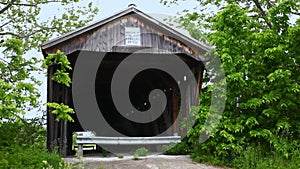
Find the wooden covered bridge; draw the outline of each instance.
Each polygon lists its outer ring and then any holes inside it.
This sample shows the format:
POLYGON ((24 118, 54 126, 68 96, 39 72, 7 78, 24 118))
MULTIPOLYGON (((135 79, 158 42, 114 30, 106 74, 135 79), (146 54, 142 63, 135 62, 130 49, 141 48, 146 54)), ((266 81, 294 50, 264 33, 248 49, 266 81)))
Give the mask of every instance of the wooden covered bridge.
MULTIPOLYGON (((208 47, 189 37, 175 30, 163 23, 137 9, 135 5, 130 5, 128 8, 110 17, 78 29, 42 44, 42 51, 45 58, 48 54, 55 53, 58 49, 65 53, 70 61, 73 69, 80 52, 105 53, 105 61, 103 69, 97 73, 97 77, 102 75, 102 79, 96 78, 95 81, 96 89, 95 91, 97 99, 104 103, 101 107, 101 111, 106 120, 117 130, 131 137, 145 137, 154 136, 159 134, 173 124, 181 108, 183 116, 188 114, 188 105, 198 102, 204 68, 203 62, 208 60, 204 55, 208 50, 208 47), (178 85, 181 81, 176 81, 164 72, 155 70, 146 71, 137 75, 131 85, 130 95, 132 96, 131 103, 138 109, 145 112, 149 107, 147 101, 149 92, 155 89, 159 89, 164 90, 167 100, 166 108, 161 117, 154 121, 146 125, 132 122, 120 117, 114 107, 112 99, 109 95, 112 75, 114 71, 123 59, 133 53, 137 53, 141 55, 148 54, 149 57, 153 56, 176 55, 182 59, 188 66, 192 72, 197 82, 196 90, 186 89, 185 95, 180 95, 178 85), (127 126, 135 126, 130 128, 127 126)), ((85 131, 81 125, 76 114, 72 115, 75 122, 55 121, 56 116, 52 114, 50 108, 47 111, 47 148, 51 151, 57 146, 63 156, 75 154, 72 150, 72 133, 78 131, 85 131)), ((64 103, 74 108, 72 93, 72 87, 67 87, 50 80, 57 67, 51 65, 48 70, 48 89, 47 102, 53 102, 64 103)), ((165 132, 166 137, 178 134, 178 123, 174 127, 165 132)), ((102 133, 95 133, 103 137, 110 136, 102 133)), ((189 77, 182 77, 182 83, 189 77)), ((72 79, 73 72, 71 70, 70 74, 72 79)), ((140 63, 133 63, 133 66, 140 63)))

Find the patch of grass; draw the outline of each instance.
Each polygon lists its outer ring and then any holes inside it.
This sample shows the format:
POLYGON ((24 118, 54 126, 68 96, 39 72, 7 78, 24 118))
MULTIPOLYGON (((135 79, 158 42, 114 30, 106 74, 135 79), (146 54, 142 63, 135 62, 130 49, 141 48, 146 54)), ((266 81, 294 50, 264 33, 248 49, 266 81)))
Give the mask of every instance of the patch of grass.
POLYGON ((102 156, 104 157, 108 157, 110 153, 110 152, 104 149, 102 149, 102 156))
POLYGON ((249 147, 242 153, 231 157, 233 158, 226 158, 222 155, 213 154, 201 152, 194 152, 191 157, 194 160, 198 162, 210 164, 220 166, 225 166, 238 169, 300 169, 300 150, 296 149, 291 152, 288 157, 284 156, 282 153, 273 151, 268 151, 258 146, 256 147, 249 147))
POLYGON ((265 168, 272 169, 293 169, 300 168, 300 151, 298 150, 293 152, 290 157, 284 157, 282 154, 274 152, 269 152, 267 153, 262 150, 264 149, 250 147, 239 157, 234 159, 233 162, 233 167, 237 168, 250 169, 267 169, 265 168))
POLYGON ((142 159, 138 157, 145 156, 148 154, 148 149, 144 147, 141 148, 139 148, 131 152, 131 153, 134 157, 133 156, 133 160, 140 160, 142 159))
POLYGON ((132 155, 140 157, 138 156, 146 156, 148 153, 148 149, 144 147, 140 148, 139 148, 135 150, 132 152, 131 153, 132 155))

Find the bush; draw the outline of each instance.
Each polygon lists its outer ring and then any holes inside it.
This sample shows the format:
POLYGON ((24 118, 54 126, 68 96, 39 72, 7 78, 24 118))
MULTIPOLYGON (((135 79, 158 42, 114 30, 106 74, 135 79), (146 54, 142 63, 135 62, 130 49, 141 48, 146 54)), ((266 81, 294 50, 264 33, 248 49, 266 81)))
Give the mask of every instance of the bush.
POLYGON ((265 147, 259 146, 253 147, 247 147, 243 153, 239 154, 234 154, 229 158, 221 154, 213 153, 207 153, 198 149, 191 156, 193 160, 200 162, 209 163, 214 165, 223 166, 227 166, 232 168, 243 169, 267 169, 265 168, 272 169, 296 169, 300 168, 300 152, 298 148, 292 151, 288 157, 285 156, 281 153, 274 151, 266 151, 265 147))
POLYGON ((187 141, 183 141, 177 144, 163 145, 164 154, 169 155, 185 155, 191 153, 190 148, 186 142, 187 141))
POLYGON ((16 121, 8 122, 1 124, 0 125, 0 137, 1 135, 0 144, 0 149, 3 147, 19 146, 22 147, 30 148, 34 147, 38 148, 42 148, 46 147, 46 129, 40 125, 38 120, 28 121, 23 120, 21 121, 16 121))
POLYGON ((46 131, 44 127, 40 125, 35 121, 28 122, 28 121, 23 120, 19 121, 7 122, 0 125, 0 133, 1 137, 0 142, 0 168, 10 168, 15 169, 23 168, 21 169, 44 168, 61 168, 66 165, 58 154, 52 153, 47 152, 46 147, 46 131))
POLYGON ((15 146, 11 147, 9 147, 0 151, 0 164, 1 168, 13 168, 17 169, 22 168, 22 169, 45 168, 53 167, 54 168, 60 168, 60 165, 63 165, 63 162, 61 158, 58 154, 53 153, 49 153, 44 149, 31 148, 27 148, 15 146))

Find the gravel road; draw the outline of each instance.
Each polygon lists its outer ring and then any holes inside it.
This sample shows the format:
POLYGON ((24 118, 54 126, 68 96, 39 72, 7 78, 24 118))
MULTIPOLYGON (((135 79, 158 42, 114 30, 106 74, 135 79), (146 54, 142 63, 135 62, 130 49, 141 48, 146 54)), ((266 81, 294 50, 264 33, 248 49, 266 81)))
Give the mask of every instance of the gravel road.
POLYGON ((77 164, 77 167, 80 168, 82 167, 90 169, 146 169, 225 169, 219 167, 202 164, 194 162, 187 156, 178 156, 156 155, 149 155, 151 156, 142 157, 138 160, 133 160, 133 156, 126 156, 122 158, 114 157, 83 157, 79 159, 77 158, 65 158, 64 160, 69 163, 77 164))

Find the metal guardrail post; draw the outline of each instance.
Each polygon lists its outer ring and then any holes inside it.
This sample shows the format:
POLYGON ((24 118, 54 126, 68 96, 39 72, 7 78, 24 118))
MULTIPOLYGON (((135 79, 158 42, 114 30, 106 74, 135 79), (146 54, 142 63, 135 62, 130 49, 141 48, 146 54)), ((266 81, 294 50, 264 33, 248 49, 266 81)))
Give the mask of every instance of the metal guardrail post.
POLYGON ((78 151, 78 157, 83 157, 83 144, 78 144, 78 148, 77 153, 78 151))

